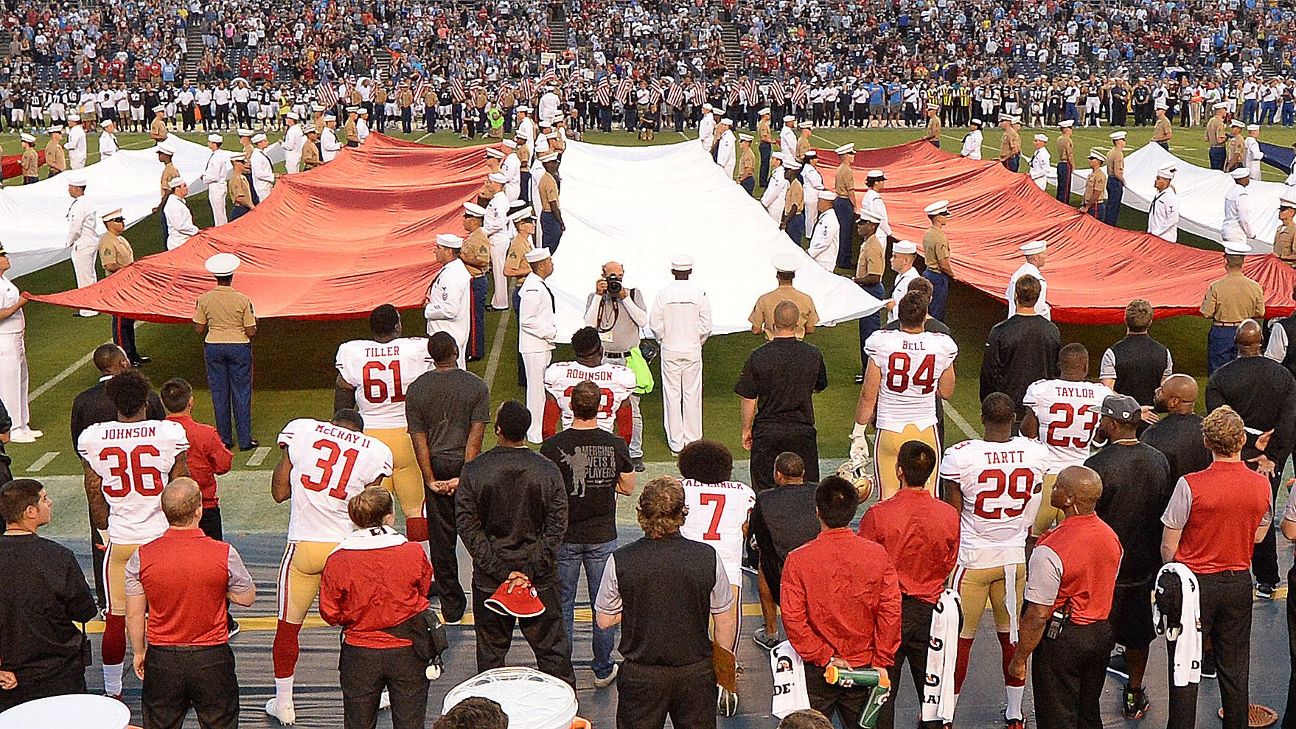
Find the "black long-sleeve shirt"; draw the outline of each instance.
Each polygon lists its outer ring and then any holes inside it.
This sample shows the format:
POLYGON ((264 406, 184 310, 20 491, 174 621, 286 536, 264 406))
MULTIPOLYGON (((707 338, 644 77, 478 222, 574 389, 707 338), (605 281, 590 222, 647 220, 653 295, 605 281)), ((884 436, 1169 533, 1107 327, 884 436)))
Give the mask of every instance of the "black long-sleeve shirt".
POLYGON ((473 560, 473 584, 480 589, 492 591, 508 578, 510 572, 519 571, 527 575, 535 585, 543 585, 557 579, 556 552, 566 533, 568 517, 566 489, 560 471, 552 461, 528 449, 497 446, 464 465, 456 493, 456 520, 459 532, 473 560))
POLYGON ((1262 356, 1244 356, 1229 362, 1214 373, 1208 381, 1206 392, 1207 411, 1212 411, 1222 405, 1229 405, 1241 416, 1248 430, 1243 456, 1252 457, 1260 453, 1254 446, 1259 433, 1272 430, 1273 434, 1263 453, 1280 467, 1291 454, 1296 440, 1296 378, 1281 364, 1262 356))
POLYGON ((980 375, 980 399, 984 400, 990 393, 1001 392, 1008 395, 1020 407, 1027 388, 1035 381, 1059 377, 1057 358, 1061 347, 1061 337, 1057 326, 1044 317, 1036 315, 1014 315, 992 328, 987 338, 980 375))
POLYGON ((20 686, 30 687, 50 678, 68 673, 80 673, 82 634, 74 623, 90 621, 99 611, 96 602, 72 551, 52 541, 32 534, 0 536, 0 565, 4 565, 5 579, 0 580, 0 669, 15 673, 20 686))
POLYGON ((1194 413, 1187 414, 1169 414, 1162 416, 1160 420, 1145 430, 1140 436, 1141 441, 1155 448, 1165 456, 1170 468, 1170 482, 1173 486, 1184 475, 1204 470, 1212 463, 1212 457, 1202 441, 1202 417, 1194 413))

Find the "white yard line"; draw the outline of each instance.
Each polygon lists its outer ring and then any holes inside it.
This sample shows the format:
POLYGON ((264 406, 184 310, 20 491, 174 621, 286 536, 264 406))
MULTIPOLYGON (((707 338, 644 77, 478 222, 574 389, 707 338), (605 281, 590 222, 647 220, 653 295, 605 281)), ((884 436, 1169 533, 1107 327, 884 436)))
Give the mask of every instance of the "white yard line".
POLYGON ((92 350, 49 380, 43 383, 29 394, 29 403, 33 402, 43 394, 61 383, 82 367, 91 362, 93 358, 93 350, 92 350))
POLYGON ((247 466, 255 468, 261 466, 270 452, 270 448, 266 446, 260 446, 255 449, 252 455, 247 462, 247 466))
POLYGON ((504 346, 504 341, 507 335, 507 328, 510 321, 512 311, 511 307, 504 310, 498 323, 496 332, 491 347, 491 351, 487 363, 484 379, 488 386, 493 386, 495 376, 498 369, 500 357, 504 346))
POLYGON ((946 401, 944 411, 945 413, 958 429, 969 439, 976 439, 978 435, 969 423, 950 402, 946 401))
POLYGON ((33 473, 39 472, 60 454, 56 451, 52 451, 44 454, 26 468, 26 472, 33 473))

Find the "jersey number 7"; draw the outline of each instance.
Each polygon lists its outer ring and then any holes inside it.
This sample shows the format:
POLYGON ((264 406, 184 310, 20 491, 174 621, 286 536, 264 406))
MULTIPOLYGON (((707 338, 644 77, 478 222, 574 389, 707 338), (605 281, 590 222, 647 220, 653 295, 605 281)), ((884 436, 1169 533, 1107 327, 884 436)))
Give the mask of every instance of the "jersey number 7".
POLYGON ((320 439, 313 444, 313 448, 322 454, 315 465, 321 471, 318 479, 313 480, 308 474, 303 473, 300 480, 303 487, 309 490, 319 492, 329 488, 328 495, 340 500, 347 500, 347 486, 359 455, 358 451, 353 448, 344 450, 332 440, 320 439), (335 469, 340 459, 344 461, 341 472, 335 475, 335 469))
POLYGON ((704 541, 720 541, 721 535, 718 530, 724 511, 726 495, 722 493, 702 493, 699 498, 700 506, 714 505, 709 526, 702 536, 704 541))

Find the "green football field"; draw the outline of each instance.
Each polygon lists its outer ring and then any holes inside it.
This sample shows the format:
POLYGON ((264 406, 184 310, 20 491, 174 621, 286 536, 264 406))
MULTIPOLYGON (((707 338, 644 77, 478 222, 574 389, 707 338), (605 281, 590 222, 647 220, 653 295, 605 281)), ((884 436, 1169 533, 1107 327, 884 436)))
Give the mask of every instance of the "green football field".
MULTIPOLYGON (((67 309, 34 303, 28 305, 26 342, 31 382, 32 426, 46 432, 35 444, 9 444, 15 476, 69 476, 81 473, 68 432, 72 398, 98 377, 89 360, 94 347, 110 338, 108 316, 80 319, 67 309)), ((340 342, 368 335, 365 321, 311 322, 263 320, 255 345, 254 436, 265 446, 271 446, 279 428, 295 417, 327 418, 332 408, 333 356, 340 342)), ((991 326, 1005 317, 1005 306, 957 282, 952 288, 947 320, 961 349, 956 368, 960 382, 948 411, 946 433, 950 442, 966 438, 977 428, 979 371, 982 346, 991 326)), ((858 390, 853 378, 859 370, 857 329, 854 321, 841 326, 819 329, 808 339, 824 351, 831 386, 815 400, 822 458, 845 458, 858 390)), ((762 341, 754 335, 737 334, 711 338, 704 353, 704 422, 707 435, 727 443, 741 460, 739 399, 731 390, 746 355, 762 341)), ((171 377, 184 377, 196 387, 196 417, 210 422, 212 412, 206 386, 200 338, 186 325, 139 324, 137 334, 140 351, 154 358, 143 370, 156 385, 171 377)), ((489 381, 494 402, 523 397, 516 380, 516 319, 509 313, 487 313, 489 357, 469 367, 489 381)), ((1177 370, 1204 379, 1206 322, 1193 316, 1158 321, 1153 334, 1173 350, 1177 370)), ((225 490, 222 499, 228 524, 244 532, 273 528, 282 521, 281 510, 268 510, 262 487, 225 490)), ((855 130, 817 129, 815 145, 830 148, 850 141, 862 148, 886 147, 922 137, 921 129, 855 130)), ((1088 345, 1095 374, 1101 351, 1123 335, 1123 327, 1061 325, 1064 340, 1088 345)), ((662 425, 660 394, 644 398, 646 460, 669 463, 662 425)), ((36 293, 58 292, 75 286, 71 263, 67 262, 17 280, 20 289, 36 293)), ((1193 164, 1208 165, 1201 129, 1177 130, 1172 152, 1193 164)), ((126 232, 139 257, 162 250, 157 220, 152 217, 126 232)), ((269 470, 278 458, 271 448, 236 455, 236 471, 269 470)), ((1108 127, 1075 130, 1077 157, 1083 157, 1091 146, 1107 148, 1108 127)), ((469 143, 446 131, 430 135, 417 132, 406 138, 428 144, 460 146, 469 143)), ((641 144, 630 133, 587 134, 588 142, 627 145, 641 144)), ((51 478, 54 495, 79 501, 77 479, 51 478)), ((210 209, 203 194, 189 200, 199 227, 210 225, 210 209)), ((1265 140, 1279 145, 1296 142, 1296 130, 1274 129, 1265 131, 1265 140)), ((127 150, 152 146, 146 135, 122 134, 118 138, 127 150)), ((1144 215, 1125 208, 1120 223, 1129 229, 1144 229, 1144 215)), ((405 314, 405 331, 416 334, 425 331, 420 310, 405 314)), ((1148 142, 1150 128, 1128 130, 1131 150, 1148 142)), ((238 484, 268 484, 268 474, 246 473, 231 480, 238 484)), ((984 148, 988 157, 998 148, 999 131, 987 131, 984 148)), ((17 136, 2 135, 0 145, 6 155, 17 152, 17 136)), ((963 130, 946 130, 945 149, 957 149, 963 130)), ((682 135, 671 132, 658 135, 657 143, 679 142, 682 135)), ((1203 246, 1203 242, 1181 233, 1180 243, 1203 246)), ((1278 172, 1265 168, 1266 179, 1282 179, 1278 172)), ((237 148, 237 139, 227 134, 227 148, 237 148)), ((202 144, 205 134, 184 135, 202 144)), ((554 358, 568 357, 570 352, 560 348, 554 358)))

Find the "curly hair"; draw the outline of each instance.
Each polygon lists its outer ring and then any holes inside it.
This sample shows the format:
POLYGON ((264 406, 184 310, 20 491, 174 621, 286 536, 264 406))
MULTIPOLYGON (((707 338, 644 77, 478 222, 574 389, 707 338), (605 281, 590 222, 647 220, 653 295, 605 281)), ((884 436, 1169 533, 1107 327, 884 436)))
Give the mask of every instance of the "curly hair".
POLYGON ((682 486, 678 480, 671 476, 660 476, 649 481, 640 495, 637 508, 637 516, 639 524, 645 535, 652 539, 659 539, 676 534, 685 521, 688 511, 682 486))
POLYGON ((1246 439, 1244 420, 1230 406, 1220 406, 1206 416, 1202 423, 1202 431, 1205 444, 1215 455, 1232 456, 1240 452, 1246 439))
POLYGON ((678 464, 682 477, 707 484, 715 484, 730 480, 733 470, 733 459, 729 450, 724 444, 714 440, 702 439, 687 444, 681 451, 678 458, 678 464))

